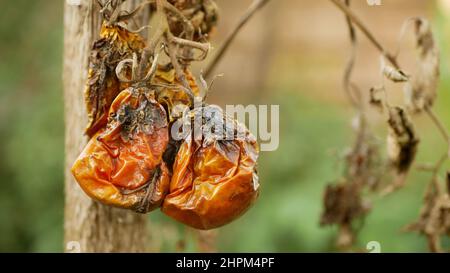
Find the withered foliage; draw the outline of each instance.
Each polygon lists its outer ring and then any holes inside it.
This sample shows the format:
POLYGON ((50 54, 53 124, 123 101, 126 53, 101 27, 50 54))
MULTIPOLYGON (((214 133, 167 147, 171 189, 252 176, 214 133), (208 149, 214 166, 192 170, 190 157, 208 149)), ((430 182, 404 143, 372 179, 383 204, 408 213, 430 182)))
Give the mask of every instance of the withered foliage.
POLYGON ((409 170, 415 157, 419 140, 414 129, 413 124, 403 109, 399 107, 393 107, 389 109, 389 115, 388 124, 389 130, 387 140, 387 150, 389 162, 398 174, 403 174, 409 170))
MULTIPOLYGON (((367 127, 357 129, 357 142, 347 157, 345 174, 336 185, 328 185, 325 190, 324 201, 324 210, 322 217, 321 224, 337 224, 340 228, 340 233, 338 239, 338 245, 342 247, 348 247, 353 244, 355 237, 353 221, 357 219, 363 219, 368 212, 368 202, 364 199, 364 189, 372 183, 366 183, 372 178, 376 178, 378 182, 385 180, 392 180, 382 192, 383 194, 390 193, 403 187, 408 173, 413 165, 419 144, 419 137, 411 118, 411 114, 426 112, 450 146, 448 132, 431 109, 436 99, 439 76, 440 57, 438 48, 431 29, 430 23, 424 18, 413 18, 406 21, 401 36, 408 26, 413 22, 417 54, 417 68, 413 74, 406 73, 400 67, 396 59, 398 55, 390 54, 360 20, 357 25, 375 46, 380 50, 383 80, 382 84, 370 89, 368 104, 379 110, 382 114, 387 114, 387 126, 388 132, 386 144, 387 151, 385 160, 378 159, 376 164, 371 163, 371 154, 377 151, 376 147, 370 145, 370 138, 360 132, 368 132, 367 127), (388 91, 384 83, 384 79, 397 83, 403 84, 404 92, 404 104, 392 106, 388 99, 388 91), (388 168, 382 171, 381 164, 388 168), (391 65, 384 64, 387 60, 391 65)), ((433 168, 433 178, 428 188, 419 220, 408 226, 406 230, 419 232, 428 238, 430 250, 437 252, 443 251, 441 245, 441 236, 450 235, 450 174, 447 174, 447 190, 442 190, 439 181, 439 172, 442 165, 448 158, 448 151, 433 168)), ((346 92, 356 89, 354 83, 350 83, 350 75, 354 62, 356 38, 353 22, 356 18, 349 6, 350 0, 343 2, 331 1, 346 14, 350 32, 350 39, 353 44, 351 58, 347 67, 344 79, 346 92)), ((355 101, 351 100, 359 114, 360 120, 365 121, 366 108, 361 102, 355 105, 355 101)), ((378 189, 378 183, 371 189, 378 189)))
POLYGON ((406 82, 409 80, 409 76, 404 72, 400 70, 394 68, 388 65, 385 65, 383 71, 384 76, 395 83, 406 82))
POLYGON ((434 252, 444 252, 441 242, 441 236, 450 236, 450 173, 447 173, 446 188, 443 190, 437 178, 429 185, 424 198, 424 203, 420 213, 420 217, 416 222, 409 225, 404 230, 418 232, 426 236, 430 250, 434 252))
POLYGON ((412 77, 411 81, 405 85, 405 93, 406 103, 410 110, 417 113, 433 106, 436 96, 440 73, 440 56, 438 47, 433 35, 430 24, 425 18, 414 18, 415 34, 417 53, 417 71, 412 77))
POLYGON ((184 19, 185 18, 191 22, 193 34, 193 40, 198 41, 204 38, 205 35, 209 35, 214 29, 217 24, 218 18, 218 8, 216 3, 211 0, 168 0, 168 2, 181 11, 184 18, 180 18, 181 16, 171 13, 168 19, 171 30, 174 35, 177 36, 186 31, 184 19))
POLYGON ((385 92, 384 86, 380 87, 371 87, 369 91, 369 105, 370 105, 377 108, 378 110, 382 112, 384 109, 383 93, 385 92))
POLYGON ((85 92, 85 99, 89 120, 86 130, 86 134, 90 137, 106 124, 107 120, 107 113, 112 102, 119 92, 129 86, 127 83, 121 83, 117 77, 115 71, 116 67, 120 61, 131 57, 135 53, 141 53, 145 46, 145 42, 142 37, 137 34, 131 32, 118 24, 111 25, 105 21, 102 26, 100 33, 100 38, 94 42, 89 60, 88 80, 85 92))
POLYGON ((355 219, 362 218, 367 214, 370 209, 370 203, 362 199, 360 185, 346 181, 343 181, 337 184, 331 184, 327 185, 324 195, 324 211, 321 217, 321 225, 338 225, 340 229, 339 235, 337 241, 337 246, 340 248, 347 248, 353 245, 356 236, 355 231, 352 225, 355 219))
MULTIPOLYGON (((363 100, 364 96, 356 84, 351 81, 351 78, 354 68, 357 45, 357 38, 356 31, 352 22, 351 18, 347 15, 347 23, 351 44, 351 53, 344 74, 344 89, 357 114, 354 120, 353 127, 355 134, 355 139, 353 145, 345 156, 345 160, 344 173, 337 184, 331 184, 326 187, 323 199, 323 210, 321 220, 321 225, 335 225, 339 226, 339 234, 337 240, 337 246, 341 249, 347 250, 353 245, 355 240, 357 231, 354 226, 357 219, 362 223, 371 207, 370 201, 362 195, 365 191, 377 189, 383 173, 382 166, 382 162, 380 157, 379 146, 369 126, 366 114, 366 106, 363 100)), ((377 105, 381 110, 383 107, 383 102, 380 94, 383 88, 373 88, 370 93, 371 105, 377 105)), ((349 7, 350 1, 348 0, 344 2, 349 7)), ((387 70, 383 73, 390 75, 387 70)))
POLYGON ((321 218, 321 225, 338 225, 340 230, 337 242, 337 246, 342 249, 347 249, 354 243, 356 236, 356 231, 353 222, 358 219, 362 221, 370 210, 371 204, 369 200, 363 197, 363 193, 365 189, 375 190, 379 184, 382 174, 381 162, 378 144, 367 127, 365 116, 359 116, 354 127, 356 134, 356 139, 353 146, 345 156, 345 166, 344 175, 337 184, 330 184, 326 187, 323 199, 324 208, 321 218))
POLYGON ((358 117, 354 129, 356 132, 356 138, 352 148, 346 156, 345 177, 359 184, 363 187, 373 190, 377 189, 383 172, 382 164, 383 164, 380 152, 380 147, 379 143, 375 138, 367 123, 368 123, 364 115, 358 117))

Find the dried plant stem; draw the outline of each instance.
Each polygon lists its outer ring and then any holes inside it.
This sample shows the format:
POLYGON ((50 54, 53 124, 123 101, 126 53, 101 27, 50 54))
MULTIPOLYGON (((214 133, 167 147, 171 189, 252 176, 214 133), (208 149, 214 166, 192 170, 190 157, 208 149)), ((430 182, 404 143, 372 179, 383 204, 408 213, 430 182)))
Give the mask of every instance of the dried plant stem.
POLYGON ((176 16, 182 21, 185 26, 186 39, 191 40, 193 40, 194 34, 194 28, 190 20, 186 18, 186 16, 174 6, 168 2, 164 0, 163 4, 165 9, 176 16))
POLYGON ((254 0, 250 6, 227 37, 224 42, 220 47, 215 55, 205 70, 204 78, 210 78, 211 74, 226 52, 236 37, 239 32, 242 28, 257 11, 271 0, 254 0))
POLYGON ((343 12, 344 12, 348 19, 349 18, 355 24, 371 42, 380 52, 396 69, 400 69, 400 68, 396 59, 393 54, 389 53, 375 37, 373 34, 367 27, 356 15, 350 8, 339 0, 329 0, 333 3, 343 12))
POLYGON ((170 32, 166 32, 165 37, 166 42, 168 49, 168 53, 172 64, 175 70, 176 76, 177 74, 177 79, 181 82, 183 86, 189 90, 190 90, 189 84, 177 59, 176 52, 176 47, 174 43, 172 41, 173 37, 171 36, 170 32))
POLYGON ((175 43, 182 46, 185 46, 198 49, 204 52, 208 52, 210 47, 208 43, 199 43, 191 40, 183 39, 171 35, 171 42, 175 43))
MULTIPOLYGON (((385 47, 378 41, 372 33, 366 26, 347 5, 339 0, 329 0, 333 3, 346 15, 347 19, 350 19, 364 34, 371 42, 390 63, 398 70, 402 70, 399 65, 395 56, 387 51, 385 47)), ((429 116, 440 132, 444 138, 449 147, 447 154, 448 153, 450 156, 450 137, 448 131, 438 117, 434 113, 431 108, 427 108, 426 111, 429 116)))
POLYGON ((431 108, 427 107, 425 110, 428 115, 433 122, 436 126, 441 134, 444 138, 445 139, 449 149, 448 154, 450 154, 450 136, 447 130, 443 124, 438 117, 431 108))
POLYGON ((449 159, 450 155, 450 138, 449 134, 447 130, 440 120, 431 108, 427 107, 425 110, 427 114, 435 125, 439 131, 446 141, 447 145, 447 150, 444 154, 435 165, 433 168, 433 178, 431 182, 437 189, 439 186, 437 177, 440 170, 445 162, 449 159))
MULTIPOLYGON (((354 107, 360 110, 362 105, 360 98, 361 93, 358 93, 358 98, 354 98, 354 91, 358 92, 359 90, 352 85, 351 80, 352 73, 353 73, 356 56, 357 42, 357 37, 356 32, 350 17, 346 16, 346 20, 348 28, 351 45, 351 52, 345 70, 343 79, 344 89, 349 100, 354 107)), ((350 4, 350 0, 346 0, 346 5, 349 6, 350 4)))
POLYGON ((441 156, 441 157, 434 167, 433 173, 433 177, 431 183, 433 183, 436 188, 439 188, 439 183, 437 177, 441 168, 443 165, 448 159, 448 152, 441 156))
MULTIPOLYGON (((146 50, 145 54, 150 54, 150 52, 154 52, 154 49, 158 43, 159 39, 163 37, 167 48, 169 57, 172 64, 175 70, 176 77, 186 90, 191 98, 193 98, 193 94, 189 84, 187 80, 182 67, 178 60, 177 51, 177 45, 193 48, 201 49, 205 55, 209 49, 209 44, 204 44, 196 42, 191 40, 187 40, 177 37, 172 34, 170 30, 169 25, 167 18, 166 9, 173 13, 175 13, 183 18, 183 21, 187 27, 187 25, 192 26, 190 22, 187 23, 188 20, 184 17, 184 15, 173 6, 168 3, 167 0, 156 0, 156 6, 157 12, 161 18, 160 26, 158 31, 149 45, 150 49, 146 50)), ((192 27, 188 27, 189 33, 192 27)))

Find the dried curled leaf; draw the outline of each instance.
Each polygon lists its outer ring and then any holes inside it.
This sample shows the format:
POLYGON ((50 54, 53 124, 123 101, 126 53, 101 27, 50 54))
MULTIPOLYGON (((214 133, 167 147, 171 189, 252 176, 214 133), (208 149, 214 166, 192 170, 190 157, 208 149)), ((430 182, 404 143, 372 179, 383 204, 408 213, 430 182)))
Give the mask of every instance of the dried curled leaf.
POLYGON ((389 127, 389 131, 387 139, 387 147, 388 157, 392 166, 397 172, 399 174, 403 174, 408 171, 415 157, 419 140, 416 134, 412 123, 404 110, 399 107, 393 107, 389 109, 389 118, 388 123, 389 127))
MULTIPOLYGON (((173 5, 182 12, 185 17, 190 21, 194 30, 194 40, 198 41, 213 31, 217 24, 218 18, 218 8, 216 4, 213 0, 169 0, 167 1, 173 5)), ((172 33, 177 36, 186 31, 184 24, 180 18, 172 14, 168 18, 172 33)))
POLYGON ((338 183, 327 185, 324 195, 323 204, 323 210, 321 218, 321 225, 337 225, 339 228, 339 235, 337 241, 337 246, 342 249, 346 249, 353 244, 355 237, 354 220, 363 219, 370 209, 370 203, 362 198, 365 187, 375 190, 381 180, 382 172, 382 164, 379 152, 379 146, 369 127, 364 113, 361 113, 354 118, 353 127, 356 133, 356 137, 354 143, 345 155, 345 159, 344 175, 338 183))
POLYGON ((386 78, 396 83, 402 82, 406 82, 409 80, 409 76, 404 72, 401 70, 396 69, 388 65, 385 65, 383 69, 383 73, 386 78))
POLYGON ((438 47, 433 35, 430 24, 426 19, 418 18, 415 21, 415 28, 416 46, 418 53, 417 62, 418 68, 416 73, 412 77, 411 82, 406 84, 405 87, 406 103, 411 110, 415 112, 420 112, 427 108, 432 106, 436 98, 438 85, 440 74, 440 55, 438 47))
POLYGON ((441 244, 441 236, 450 236, 450 188, 449 175, 447 175, 447 187, 445 192, 441 189, 438 181, 433 181, 430 185, 424 199, 424 204, 421 210, 420 217, 416 222, 409 225, 405 228, 408 231, 414 231, 426 235, 428 240, 430 249, 434 252, 442 252, 443 250, 441 244))
POLYGON ((383 86, 379 87, 380 86, 376 86, 371 88, 370 89, 370 99, 369 101, 370 105, 371 105, 378 108, 379 110, 383 110, 384 105, 383 100, 383 92, 385 92, 385 90, 383 86))
POLYGON ((128 87, 128 84, 119 83, 114 69, 121 60, 132 57, 133 52, 140 53, 145 46, 144 40, 138 35, 129 31, 118 25, 110 25, 104 21, 101 29, 100 38, 94 42, 90 55, 87 87, 85 91, 85 101, 89 118, 89 122, 86 130, 86 134, 91 137, 100 129, 106 125, 107 121, 109 108, 111 104, 120 91, 128 87))
POLYGON ((327 185, 323 199, 323 210, 320 223, 322 226, 327 225, 338 225, 340 228, 340 234, 338 240, 338 247, 348 247, 352 245, 355 235, 352 227, 352 223, 355 219, 364 217, 370 211, 370 204, 362 199, 360 185, 354 183, 350 183, 344 180, 340 183, 327 185))
POLYGON ((349 224, 354 219, 363 216, 367 212, 369 208, 363 201, 359 193, 359 189, 351 183, 340 183, 338 184, 331 184, 327 185, 324 196, 324 210, 321 219, 321 225, 342 224, 349 224))
MULTIPOLYGON (((222 226, 241 216, 251 206, 258 196, 259 192, 259 184, 256 169, 256 163, 258 155, 258 149, 256 140, 247 129, 243 138, 228 140, 223 140, 223 134, 231 133, 232 137, 236 132, 237 126, 243 126, 225 115, 218 106, 206 106, 201 108, 197 108, 187 113, 186 118, 200 121, 200 132, 193 128, 186 136, 176 156, 169 193, 164 200, 162 211, 169 216, 187 225, 200 229, 210 229, 222 226), (203 129, 209 128, 213 122, 218 126, 213 131, 203 129), (218 129, 219 125, 224 130, 218 129)), ((194 123, 194 127, 199 125, 194 123)))
POLYGON ((363 187, 367 187, 372 190, 375 190, 378 186, 383 173, 382 168, 382 163, 379 151, 379 146, 373 136, 366 132, 362 133, 366 135, 359 135, 357 140, 353 148, 349 154, 347 154, 346 169, 346 174, 347 180, 360 185, 363 187))
POLYGON ((96 133, 91 139, 72 167, 72 172, 82 189, 92 198, 106 204, 135 210, 139 212, 147 212, 159 207, 168 190, 170 180, 168 168, 163 160, 163 156, 169 141, 167 117, 164 108, 143 90, 128 88, 120 93, 113 102, 110 108, 107 128, 96 133))

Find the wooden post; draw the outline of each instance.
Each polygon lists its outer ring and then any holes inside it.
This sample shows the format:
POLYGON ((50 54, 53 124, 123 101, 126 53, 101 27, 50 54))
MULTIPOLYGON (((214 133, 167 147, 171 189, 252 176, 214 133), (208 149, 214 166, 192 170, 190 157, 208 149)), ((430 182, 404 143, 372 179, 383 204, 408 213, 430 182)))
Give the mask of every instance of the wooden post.
MULTIPOLYGON (((71 166, 87 142, 87 138, 83 133, 88 120, 83 99, 83 94, 87 77, 88 61, 89 54, 92 43, 98 36, 101 20, 98 12, 99 8, 95 0, 67 0, 64 9, 64 67, 63 76, 65 108, 65 219, 64 227, 65 251, 97 252, 143 252, 148 250, 146 222, 146 216, 129 211, 108 207, 93 201, 83 192, 74 179, 70 171, 71 166)), ((128 0, 126 8, 136 7, 139 1, 135 0, 128 0)), ((135 20, 143 20, 149 16, 141 12, 141 17, 135 20)))

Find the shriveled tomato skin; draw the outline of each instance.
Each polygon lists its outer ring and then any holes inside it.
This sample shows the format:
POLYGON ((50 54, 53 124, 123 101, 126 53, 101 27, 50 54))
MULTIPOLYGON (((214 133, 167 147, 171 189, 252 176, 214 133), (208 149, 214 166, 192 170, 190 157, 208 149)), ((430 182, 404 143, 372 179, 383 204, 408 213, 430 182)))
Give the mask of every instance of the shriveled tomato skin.
POLYGON ((216 140, 206 143, 205 139, 198 141, 194 140, 190 137, 183 142, 177 154, 173 168, 173 174, 170 185, 170 192, 166 197, 163 203, 162 210, 165 214, 185 224, 198 229, 212 229, 225 225, 245 213, 259 196, 259 184, 256 169, 256 163, 258 155, 258 147, 253 137, 248 136, 244 139, 226 140, 216 140))
MULTIPOLYGON (((124 138, 123 131, 125 125, 115 120, 111 120, 106 129, 100 131, 93 136, 72 167, 72 173, 84 191, 91 197, 105 204, 119 207, 132 209, 142 212, 146 212, 159 207, 168 190, 170 179, 169 171, 162 159, 163 154, 168 144, 168 125, 162 121, 149 132, 135 131, 130 137, 124 138)), ((142 97, 136 96, 130 88, 121 92, 111 105, 110 116, 117 116, 124 107, 134 110, 139 109, 144 100, 142 97)), ((147 101, 154 113, 158 113, 162 116, 155 117, 155 119, 166 119, 165 109, 155 101, 147 101)))

